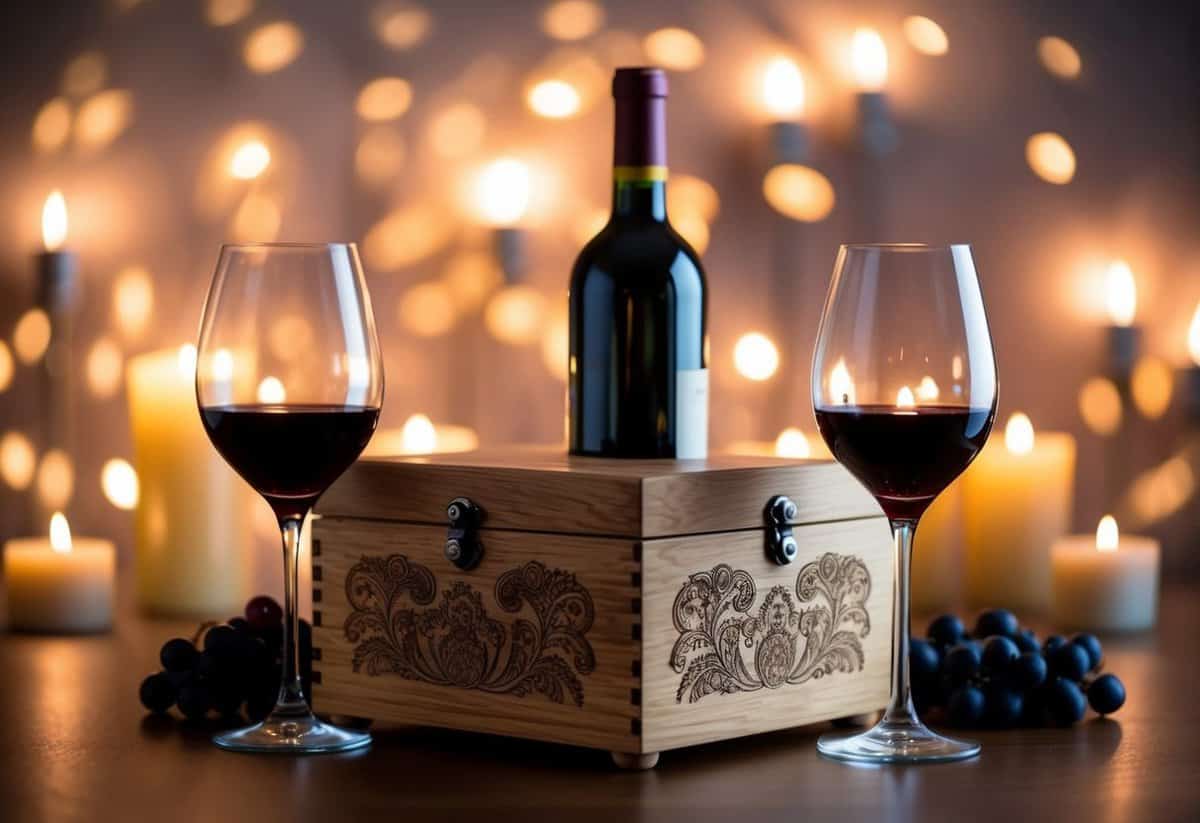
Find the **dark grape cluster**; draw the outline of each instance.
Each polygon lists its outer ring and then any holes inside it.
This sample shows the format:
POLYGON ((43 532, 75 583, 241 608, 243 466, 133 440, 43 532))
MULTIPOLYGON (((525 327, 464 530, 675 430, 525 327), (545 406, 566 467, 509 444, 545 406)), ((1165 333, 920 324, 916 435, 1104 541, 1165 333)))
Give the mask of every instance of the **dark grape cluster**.
POLYGON ((1068 638, 1054 634, 1040 642, 1033 630, 1021 627, 1017 617, 1009 610, 997 609, 982 612, 969 633, 961 619, 951 613, 938 616, 929 626, 926 639, 912 639, 910 647, 910 669, 914 703, 923 718, 940 713, 947 725, 962 728, 1012 728, 1018 726, 1071 725, 1082 719, 1088 706, 1101 715, 1112 714, 1124 704, 1126 695, 1123 684, 1114 674, 1100 672, 1103 660, 1102 645, 1094 635, 1080 633, 1068 638))
MULTIPOLYGON (((248 601, 243 616, 233 617, 226 624, 202 624, 194 639, 174 638, 163 644, 160 653, 162 670, 145 678, 140 685, 139 696, 142 704, 152 713, 167 713, 173 705, 187 719, 198 720, 214 713, 230 720, 244 714, 252 721, 261 720, 271 711, 278 693, 282 667, 283 611, 271 597, 259 596, 248 601)), ((298 648, 305 694, 309 694, 311 671, 311 626, 301 619, 298 637, 298 648)))

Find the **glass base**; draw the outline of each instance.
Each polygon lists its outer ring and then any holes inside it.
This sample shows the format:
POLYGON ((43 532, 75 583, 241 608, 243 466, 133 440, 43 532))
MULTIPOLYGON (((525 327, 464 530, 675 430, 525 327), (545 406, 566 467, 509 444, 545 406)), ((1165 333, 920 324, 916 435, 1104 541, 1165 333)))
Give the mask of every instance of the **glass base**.
POLYGON ((372 738, 368 732, 340 728, 322 722, 312 715, 296 717, 269 717, 262 722, 245 728, 218 734, 213 737, 213 742, 221 748, 234 751, 297 754, 308 754, 342 752, 363 748, 370 744, 372 738))
POLYGON ((866 732, 854 734, 833 734, 820 737, 817 744, 818 752, 826 757, 844 761, 866 763, 931 763, 963 760, 978 756, 982 747, 977 742, 956 740, 938 735, 919 722, 890 722, 885 720, 866 732))

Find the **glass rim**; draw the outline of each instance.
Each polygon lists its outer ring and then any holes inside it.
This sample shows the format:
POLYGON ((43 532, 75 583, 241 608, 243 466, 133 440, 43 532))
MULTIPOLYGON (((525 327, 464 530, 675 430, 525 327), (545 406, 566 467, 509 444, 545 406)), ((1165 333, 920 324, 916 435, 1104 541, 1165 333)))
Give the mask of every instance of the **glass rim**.
POLYGON ((356 248, 356 243, 352 241, 335 241, 317 242, 295 241, 256 241, 252 242, 222 243, 219 248, 223 252, 227 250, 234 251, 264 249, 279 249, 314 250, 338 248, 356 248))
POLYGON ((933 244, 917 242, 892 242, 888 243, 844 243, 839 246, 843 251, 866 251, 870 250, 881 251, 910 252, 933 252, 952 251, 960 249, 970 250, 970 243, 939 243, 933 244))

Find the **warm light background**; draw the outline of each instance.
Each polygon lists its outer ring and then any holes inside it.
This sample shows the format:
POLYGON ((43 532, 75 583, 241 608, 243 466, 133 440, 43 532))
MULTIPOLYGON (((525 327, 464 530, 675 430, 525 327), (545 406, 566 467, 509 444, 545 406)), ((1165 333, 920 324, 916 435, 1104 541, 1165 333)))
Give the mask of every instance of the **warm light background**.
MULTIPOLYGON (((974 245, 1001 369, 1000 423, 1019 408, 1040 428, 1073 432, 1080 440, 1075 525, 1088 532, 1141 472, 1183 449, 1189 436, 1177 396, 1156 421, 1127 408, 1121 428, 1106 438, 1090 432, 1080 415, 1080 389, 1102 369, 1106 265, 1122 257, 1134 273, 1147 352, 1163 360, 1169 382, 1187 362, 1185 337, 1200 296, 1197 19, 1116 4, 930 0, 915 3, 755 0, 657 3, 605 0, 599 29, 586 8, 543 21, 547 2, 288 2, 264 0, 46 0, 26 9, 6 8, 0 30, 4 116, 0 121, 0 336, 12 348, 14 327, 33 299, 31 255, 40 248, 41 205, 52 188, 63 190, 71 217, 67 245, 80 255, 84 296, 77 333, 75 489, 67 509, 76 533, 112 536, 128 554, 131 516, 105 500, 99 479, 106 460, 131 456, 124 386, 120 379, 86 378, 89 354, 101 374, 134 354, 193 340, 218 244, 227 239, 359 240, 383 340, 388 389, 382 424, 397 428, 413 413, 474 428, 484 444, 518 441, 560 442, 563 426, 565 289, 573 256, 608 205, 611 121, 607 84, 613 65, 646 62, 646 48, 688 70, 671 73, 670 156, 672 171, 708 180, 719 196, 716 213, 699 192, 671 206, 686 235, 708 238, 713 446, 773 440, 788 425, 815 432, 807 393, 811 347, 837 243, 851 240, 966 241, 974 245), (502 343, 485 330, 483 305, 495 286, 476 173, 500 156, 528 163, 528 280, 548 306, 528 344, 502 343), (803 71, 811 165, 833 185, 833 212, 814 224, 788 220, 763 199, 769 112, 760 95, 762 71, 777 56, 789 55, 803 71), (877 28, 889 53, 886 85, 901 137, 881 185, 887 235, 860 238, 852 222, 854 83, 849 62, 851 34, 860 25, 877 28), (734 364, 738 337, 757 330, 776 344, 778 367, 763 381, 747 379, 734 364), (1077 78, 1058 78, 1039 62, 1039 39, 1051 35, 1066 39, 1081 61, 1077 78), (922 55, 905 36, 938 51, 937 33, 903 20, 919 13, 939 23, 950 46, 942 56, 922 55), (1031 172, 1028 162, 1051 163, 1050 183, 1031 172), (1074 173, 1062 158, 1064 139, 1074 153, 1074 173)), ((1142 529, 1164 538, 1168 569, 1200 565, 1200 510, 1193 496, 1142 529)), ((24 430, 36 417, 30 368, 19 366, 0 398, 0 433, 24 430)), ((30 496, 0 485, 0 538, 34 529, 30 496)), ((740 350, 741 372, 764 376, 771 351, 755 337, 740 350)), ((1070 74, 1073 54, 1054 43, 1042 45, 1042 60, 1070 74)), ((1168 494, 1195 487, 1197 474, 1176 464, 1168 494)))

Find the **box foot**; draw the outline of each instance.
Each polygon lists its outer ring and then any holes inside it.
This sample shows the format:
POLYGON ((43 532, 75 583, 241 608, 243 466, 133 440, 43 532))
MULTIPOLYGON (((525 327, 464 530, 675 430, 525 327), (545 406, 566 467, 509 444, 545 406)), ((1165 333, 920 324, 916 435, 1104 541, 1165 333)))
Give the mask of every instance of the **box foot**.
POLYGON ((619 768, 625 770, 648 770, 655 767, 659 759, 659 752, 645 753, 631 753, 611 751, 610 755, 615 765, 619 768))

